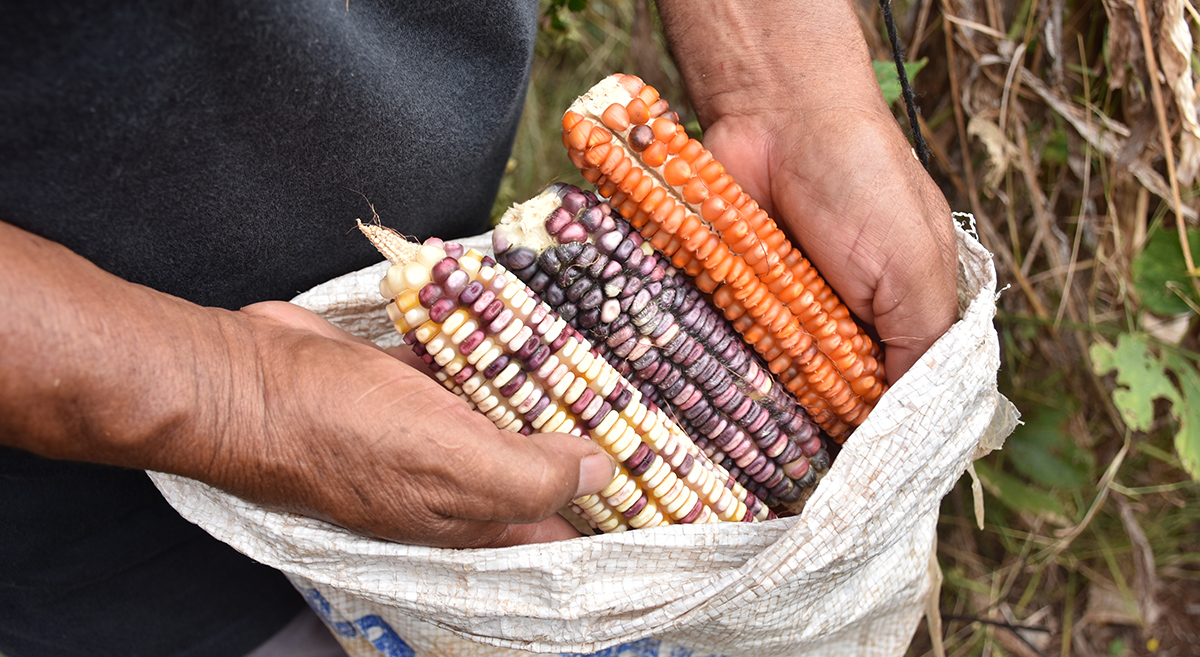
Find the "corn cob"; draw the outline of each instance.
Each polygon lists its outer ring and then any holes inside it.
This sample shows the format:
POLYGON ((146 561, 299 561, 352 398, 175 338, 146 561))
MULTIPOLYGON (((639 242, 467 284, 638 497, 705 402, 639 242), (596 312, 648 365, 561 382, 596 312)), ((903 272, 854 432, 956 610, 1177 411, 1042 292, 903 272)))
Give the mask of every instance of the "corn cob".
POLYGON ((713 301, 823 429, 840 442, 861 422, 886 389, 880 348, 857 326, 846 307, 764 211, 725 173, 724 169, 700 143, 688 135, 657 91, 634 76, 616 75, 605 79, 577 100, 563 116, 563 139, 572 162, 622 216, 677 267, 693 277, 698 288, 712 295, 713 301))
POLYGON ((674 408, 674 417, 705 453, 730 471, 745 487, 768 504, 795 512, 829 460, 818 431, 789 393, 774 384, 756 357, 683 274, 655 253, 626 222, 593 196, 569 185, 553 185, 537 197, 506 212, 492 238, 498 262, 514 267, 516 273, 572 326, 586 333, 609 363, 639 387, 645 399, 664 409, 674 408))
POLYGON ((380 293, 390 301, 386 309, 396 328, 443 384, 502 429, 524 433, 561 432, 587 436, 604 447, 620 464, 618 475, 601 493, 573 501, 572 508, 597 529, 606 532, 676 523, 762 520, 773 515, 726 471, 712 462, 666 415, 641 403, 641 392, 631 386, 591 348, 586 339, 559 317, 510 272, 482 254, 434 238, 419 247, 386 228, 359 224, 361 229, 393 264, 380 284, 380 293))

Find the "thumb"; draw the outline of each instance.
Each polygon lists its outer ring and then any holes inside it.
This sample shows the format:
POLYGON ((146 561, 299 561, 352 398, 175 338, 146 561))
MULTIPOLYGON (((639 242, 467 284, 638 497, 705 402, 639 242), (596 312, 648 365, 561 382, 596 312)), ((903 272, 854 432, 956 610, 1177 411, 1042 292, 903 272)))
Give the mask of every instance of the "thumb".
POLYGON ((573 499, 600 492, 613 480, 617 471, 616 461, 597 444, 585 438, 564 434, 536 434, 528 436, 509 432, 499 432, 488 447, 487 466, 479 471, 479 477, 464 490, 453 496, 455 508, 441 510, 444 514, 464 520, 461 546, 467 547, 490 547, 556 540, 578 536, 578 532, 555 514, 573 499))

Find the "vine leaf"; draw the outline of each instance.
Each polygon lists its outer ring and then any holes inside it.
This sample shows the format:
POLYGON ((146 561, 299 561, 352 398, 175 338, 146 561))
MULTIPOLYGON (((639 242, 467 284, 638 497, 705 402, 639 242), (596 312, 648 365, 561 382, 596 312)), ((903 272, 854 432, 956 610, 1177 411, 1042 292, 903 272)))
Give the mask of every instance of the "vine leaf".
POLYGON ((1156 357, 1152 351, 1144 335, 1121 334, 1115 347, 1095 342, 1090 351, 1096 374, 1103 376, 1115 370, 1118 387, 1113 393, 1113 401, 1130 429, 1147 432, 1152 429, 1154 418, 1154 400, 1161 399, 1170 401, 1172 414, 1180 425, 1174 441, 1177 454, 1185 471, 1195 480, 1200 480, 1200 375, 1189 360, 1176 356, 1156 357), (1173 374, 1180 386, 1174 384, 1168 374, 1173 374))

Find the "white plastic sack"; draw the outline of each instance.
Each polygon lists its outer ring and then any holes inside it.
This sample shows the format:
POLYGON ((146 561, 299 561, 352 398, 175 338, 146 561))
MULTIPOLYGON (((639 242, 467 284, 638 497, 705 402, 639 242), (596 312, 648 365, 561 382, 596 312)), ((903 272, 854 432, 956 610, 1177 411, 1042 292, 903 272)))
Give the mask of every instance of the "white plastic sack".
MULTIPOLYGON (((452 550, 410 546, 362 537, 317 520, 270 511, 195 481, 157 473, 151 476, 169 502, 185 517, 252 558, 285 572, 353 655, 512 655, 527 651, 617 655, 838 655, 887 656, 903 654, 940 576, 933 558, 939 502, 973 460, 998 447, 1016 424, 1016 409, 997 392, 998 342, 992 323, 995 306, 995 273, 990 256, 970 235, 958 230, 960 321, 884 396, 867 421, 851 437, 799 517, 752 524, 681 525, 537 545, 487 550, 452 550)), ((293 300, 356 333, 390 346, 400 340, 385 317, 377 291, 386 263, 323 284, 293 300)))

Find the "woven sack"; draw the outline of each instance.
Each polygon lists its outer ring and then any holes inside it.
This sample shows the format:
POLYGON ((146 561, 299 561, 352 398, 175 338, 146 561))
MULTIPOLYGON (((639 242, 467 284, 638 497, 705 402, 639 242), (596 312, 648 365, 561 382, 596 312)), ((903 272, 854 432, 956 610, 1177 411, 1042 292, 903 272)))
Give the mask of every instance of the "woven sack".
MULTIPOLYGON (((1016 409, 997 391, 998 341, 992 322, 995 306, 995 274, 990 255, 969 234, 958 229, 960 319, 888 393, 849 440, 799 517, 749 524, 682 525, 505 549, 453 550, 403 545, 359 536, 324 522, 262 508, 196 481, 158 473, 150 474, 166 498, 183 516, 250 557, 284 572, 353 656, 518 655, 525 651, 619 656, 782 655, 892 656, 903 653, 941 578, 934 554, 939 502, 973 460, 998 447, 1016 424, 1016 409)), ((293 300, 351 331, 389 347, 400 341, 386 318, 377 290, 387 262, 322 284, 293 300)), ((483 236, 463 242, 481 249, 490 243, 483 236)))

